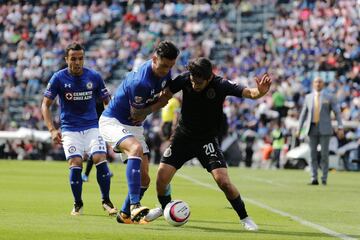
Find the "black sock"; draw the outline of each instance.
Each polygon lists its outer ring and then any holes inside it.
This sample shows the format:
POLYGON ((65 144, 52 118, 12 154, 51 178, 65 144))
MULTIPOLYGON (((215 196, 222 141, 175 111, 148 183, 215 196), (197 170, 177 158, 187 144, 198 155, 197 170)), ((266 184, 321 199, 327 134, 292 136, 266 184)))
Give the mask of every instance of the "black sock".
POLYGON ((171 195, 165 196, 159 196, 158 194, 158 199, 161 205, 162 209, 165 209, 166 205, 171 201, 171 195))
POLYGON ((245 205, 240 196, 240 194, 238 197, 232 200, 227 199, 231 204, 233 208, 237 213, 241 220, 245 218, 249 216, 248 215, 245 208, 245 205))
POLYGON ((83 201, 81 200, 79 201, 75 201, 75 204, 79 206, 83 206, 83 201))
POLYGON ((93 165, 93 161, 91 156, 90 158, 88 158, 86 166, 85 173, 83 173, 87 176, 89 176, 90 173, 93 165))

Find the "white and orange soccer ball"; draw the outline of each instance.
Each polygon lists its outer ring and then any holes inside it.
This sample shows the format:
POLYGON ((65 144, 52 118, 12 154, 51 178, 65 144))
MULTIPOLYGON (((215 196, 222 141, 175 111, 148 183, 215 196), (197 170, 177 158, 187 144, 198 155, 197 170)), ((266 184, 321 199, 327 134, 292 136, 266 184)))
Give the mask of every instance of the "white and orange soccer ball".
POLYGON ((189 205, 185 202, 181 200, 172 200, 171 202, 167 204, 164 210, 164 217, 167 222, 171 225, 176 226, 180 226, 188 222, 190 215, 190 209, 189 205))

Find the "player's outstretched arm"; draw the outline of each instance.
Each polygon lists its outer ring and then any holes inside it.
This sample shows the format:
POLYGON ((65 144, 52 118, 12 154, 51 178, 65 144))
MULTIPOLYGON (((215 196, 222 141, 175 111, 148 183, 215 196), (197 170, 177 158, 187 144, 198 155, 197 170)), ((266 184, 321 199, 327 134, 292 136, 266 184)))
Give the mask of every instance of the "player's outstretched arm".
POLYGON ((51 114, 50 107, 53 101, 50 98, 44 97, 41 107, 41 111, 46 125, 51 135, 52 140, 56 143, 61 144, 61 133, 57 130, 53 124, 53 122, 51 114))
POLYGON ((266 72, 260 79, 257 77, 255 77, 256 85, 257 83, 257 88, 245 88, 243 91, 243 97, 253 99, 257 99, 263 96, 269 91, 272 81, 272 80, 268 74, 266 72))

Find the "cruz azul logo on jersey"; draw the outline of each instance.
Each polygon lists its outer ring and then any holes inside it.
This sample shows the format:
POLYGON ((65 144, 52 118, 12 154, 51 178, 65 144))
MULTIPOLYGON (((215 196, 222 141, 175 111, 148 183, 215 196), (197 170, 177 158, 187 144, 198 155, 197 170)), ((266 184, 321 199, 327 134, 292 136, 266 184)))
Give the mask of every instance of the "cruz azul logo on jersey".
POLYGON ((79 101, 92 99, 92 95, 93 91, 86 91, 84 92, 71 92, 65 93, 65 98, 70 101, 79 101))
POLYGON ((90 90, 93 88, 93 83, 92 82, 88 82, 86 85, 86 87, 89 91, 90 90))

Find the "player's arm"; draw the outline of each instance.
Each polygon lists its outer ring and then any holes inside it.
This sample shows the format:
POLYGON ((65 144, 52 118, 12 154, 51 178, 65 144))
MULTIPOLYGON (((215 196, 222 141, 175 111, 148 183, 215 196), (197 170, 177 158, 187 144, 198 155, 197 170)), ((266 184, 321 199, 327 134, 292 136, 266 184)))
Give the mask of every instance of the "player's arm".
POLYGON ((156 102, 156 103, 144 108, 136 108, 132 106, 131 107, 131 116, 133 120, 138 121, 143 121, 146 117, 148 115, 159 110, 167 104, 170 99, 171 99, 173 94, 172 93, 169 88, 165 88, 161 93, 160 96, 156 102))
POLYGON ((103 99, 103 104, 104 108, 106 108, 110 101, 110 97, 105 97, 107 98, 103 99))
POLYGON ((105 85, 105 83, 100 74, 98 72, 97 75, 99 83, 99 89, 97 90, 97 94, 100 99, 102 100, 104 108, 105 109, 109 103, 111 99, 111 96, 105 85))
POLYGON ((266 73, 260 79, 257 77, 255 77, 255 79, 257 86, 256 88, 249 88, 247 87, 243 89, 242 96, 246 98, 255 99, 261 98, 263 96, 269 91, 272 81, 272 80, 268 74, 266 73))
POLYGON ((46 125, 51 135, 52 140, 56 143, 61 144, 61 135, 60 131, 56 129, 53 123, 50 107, 52 105, 53 101, 53 100, 47 97, 44 97, 42 102, 41 109, 42 114, 46 125))

